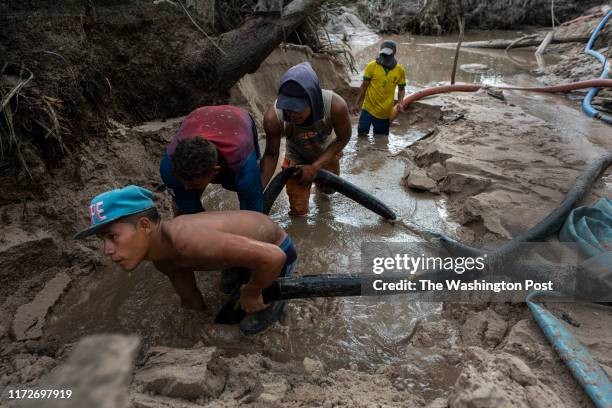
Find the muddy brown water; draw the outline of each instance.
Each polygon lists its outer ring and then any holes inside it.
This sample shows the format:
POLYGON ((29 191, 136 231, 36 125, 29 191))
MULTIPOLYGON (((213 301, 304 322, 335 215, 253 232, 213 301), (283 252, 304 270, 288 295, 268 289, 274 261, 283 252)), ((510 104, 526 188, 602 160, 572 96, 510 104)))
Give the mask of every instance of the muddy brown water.
MULTIPOLYGON (((214 313, 224 300, 217 290, 218 272, 198 273, 198 281, 210 310, 202 314, 182 310, 168 280, 149 264, 143 265, 129 275, 108 264, 72 288, 55 310, 45 329, 46 335, 59 337, 69 343, 84 335, 103 332, 139 333, 148 344, 189 347, 200 341, 207 345, 215 345, 231 353, 263 352, 281 360, 300 359, 306 356, 317 357, 332 367, 345 367, 353 363, 363 367, 373 367, 379 364, 413 364, 417 361, 437 369, 438 378, 427 384, 407 384, 427 392, 454 382, 458 372, 436 355, 427 355, 410 347, 409 340, 417 321, 436 319, 441 310, 441 304, 412 302, 407 297, 300 300, 288 302, 283 323, 254 338, 241 338, 236 328, 211 324, 214 313)), ((271 217, 294 238, 299 254, 297 274, 354 273, 360 270, 360 246, 367 241, 414 241, 419 239, 400 223, 387 223, 372 212, 337 194, 327 197, 313 189, 310 215, 292 220, 288 215, 288 201, 282 193, 272 211, 271 217)), ((405 165, 401 157, 393 157, 423 134, 423 130, 411 129, 404 119, 392 127, 391 136, 383 139, 357 139, 355 117, 353 135, 345 151, 341 169, 343 177, 381 198, 404 219, 429 229, 451 234, 457 226, 448 220, 443 197, 408 192, 400 184, 405 165)), ((454 41, 455 37, 393 36, 399 45, 398 60, 407 67, 409 86, 448 81, 454 50, 421 45, 425 43, 454 41)), ((562 97, 521 93, 512 93, 512 102, 547 120, 558 121, 558 108, 562 110, 570 128, 566 135, 602 130, 562 97), (542 98, 552 104, 544 106, 542 98)), ((479 75, 458 70, 457 81, 493 83, 512 82, 518 78, 524 83, 534 79, 516 74, 526 73, 526 67, 513 64, 500 52, 462 51, 459 64, 485 64, 491 69, 479 75)), ((212 209, 234 209, 238 206, 235 194, 212 187, 205 196, 206 207, 212 209)), ((355 59, 361 68, 374 56, 379 46, 378 42, 362 48, 355 59)), ((469 34, 464 41, 520 36, 515 32, 469 34)), ((530 51, 514 51, 529 69, 538 66, 530 51)), ((574 138, 572 143, 584 144, 583 139, 574 138)), ((352 79, 359 80, 360 74, 354 74, 352 79)))

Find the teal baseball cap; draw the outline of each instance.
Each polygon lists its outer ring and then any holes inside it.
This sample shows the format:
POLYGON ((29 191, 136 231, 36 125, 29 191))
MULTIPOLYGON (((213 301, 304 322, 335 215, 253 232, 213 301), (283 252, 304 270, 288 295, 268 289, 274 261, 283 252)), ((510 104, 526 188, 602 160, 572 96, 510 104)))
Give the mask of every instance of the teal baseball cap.
POLYGON ((81 239, 97 233, 101 229, 110 223, 118 220, 118 219, 138 213, 154 207, 152 199, 152 192, 144 188, 134 185, 130 185, 123 188, 109 191, 101 194, 92 199, 89 208, 89 214, 91 223, 90 227, 76 234, 73 239, 81 239))

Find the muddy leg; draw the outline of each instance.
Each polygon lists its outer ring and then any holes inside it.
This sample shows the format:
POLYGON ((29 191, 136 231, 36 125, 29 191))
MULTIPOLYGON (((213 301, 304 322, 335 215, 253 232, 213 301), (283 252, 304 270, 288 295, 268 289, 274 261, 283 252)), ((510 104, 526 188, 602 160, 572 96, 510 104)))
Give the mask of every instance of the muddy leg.
MULTIPOLYGON (((340 173, 340 158, 342 157, 342 153, 341 153, 337 155, 335 160, 323 166, 324 169, 329 171, 337 175, 341 174, 340 173)), ((326 194, 332 194, 336 191, 326 186, 316 183, 317 188, 322 192, 326 194)))
POLYGON ((289 198, 290 206, 290 215, 295 216, 303 216, 308 214, 311 185, 302 185, 297 177, 291 177, 286 184, 286 192, 289 198))
POLYGON ((194 271, 190 269, 180 268, 170 263, 158 262, 153 263, 157 269, 169 278, 176 292, 181 299, 181 306, 188 309, 203 311, 206 309, 201 293, 197 287, 195 279, 194 271))

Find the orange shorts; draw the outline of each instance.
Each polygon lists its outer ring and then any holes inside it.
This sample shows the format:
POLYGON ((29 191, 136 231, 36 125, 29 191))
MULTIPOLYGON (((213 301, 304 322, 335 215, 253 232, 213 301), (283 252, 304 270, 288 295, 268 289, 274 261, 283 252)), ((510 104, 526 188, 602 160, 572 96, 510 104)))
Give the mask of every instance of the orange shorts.
MULTIPOLYGON (((299 177, 290 177, 286 184, 286 191, 289 199, 290 207, 290 215, 298 216, 307 214, 309 210, 309 201, 311 188, 311 184, 307 185, 304 185, 299 182, 299 177)), ((323 166, 323 169, 327 170, 337 175, 340 173, 340 158, 344 155, 341 151, 332 161, 323 166)), ((282 164, 283 169, 297 165, 296 161, 289 159, 285 157, 282 164)), ((335 191, 317 183, 316 183, 319 190, 327 194, 335 192, 335 191)))

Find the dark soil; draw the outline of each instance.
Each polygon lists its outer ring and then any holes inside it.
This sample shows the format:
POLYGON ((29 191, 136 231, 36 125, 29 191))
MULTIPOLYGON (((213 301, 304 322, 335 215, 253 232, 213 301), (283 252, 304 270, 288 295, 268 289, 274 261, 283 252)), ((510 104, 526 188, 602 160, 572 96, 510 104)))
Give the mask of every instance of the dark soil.
MULTIPOLYGON (((458 31, 458 16, 464 16, 466 29, 470 30, 479 29, 516 29, 522 26, 536 26, 551 27, 551 0, 498 0, 492 1, 464 0, 436 0, 424 2, 415 0, 401 1, 392 0, 372 2, 363 0, 358 3, 359 13, 363 21, 383 32, 398 33, 410 32, 414 34, 435 35, 458 31)), ((563 22, 578 16, 587 10, 595 6, 608 4, 608 2, 599 0, 563 0, 554 2, 554 12, 556 20, 563 22)))

